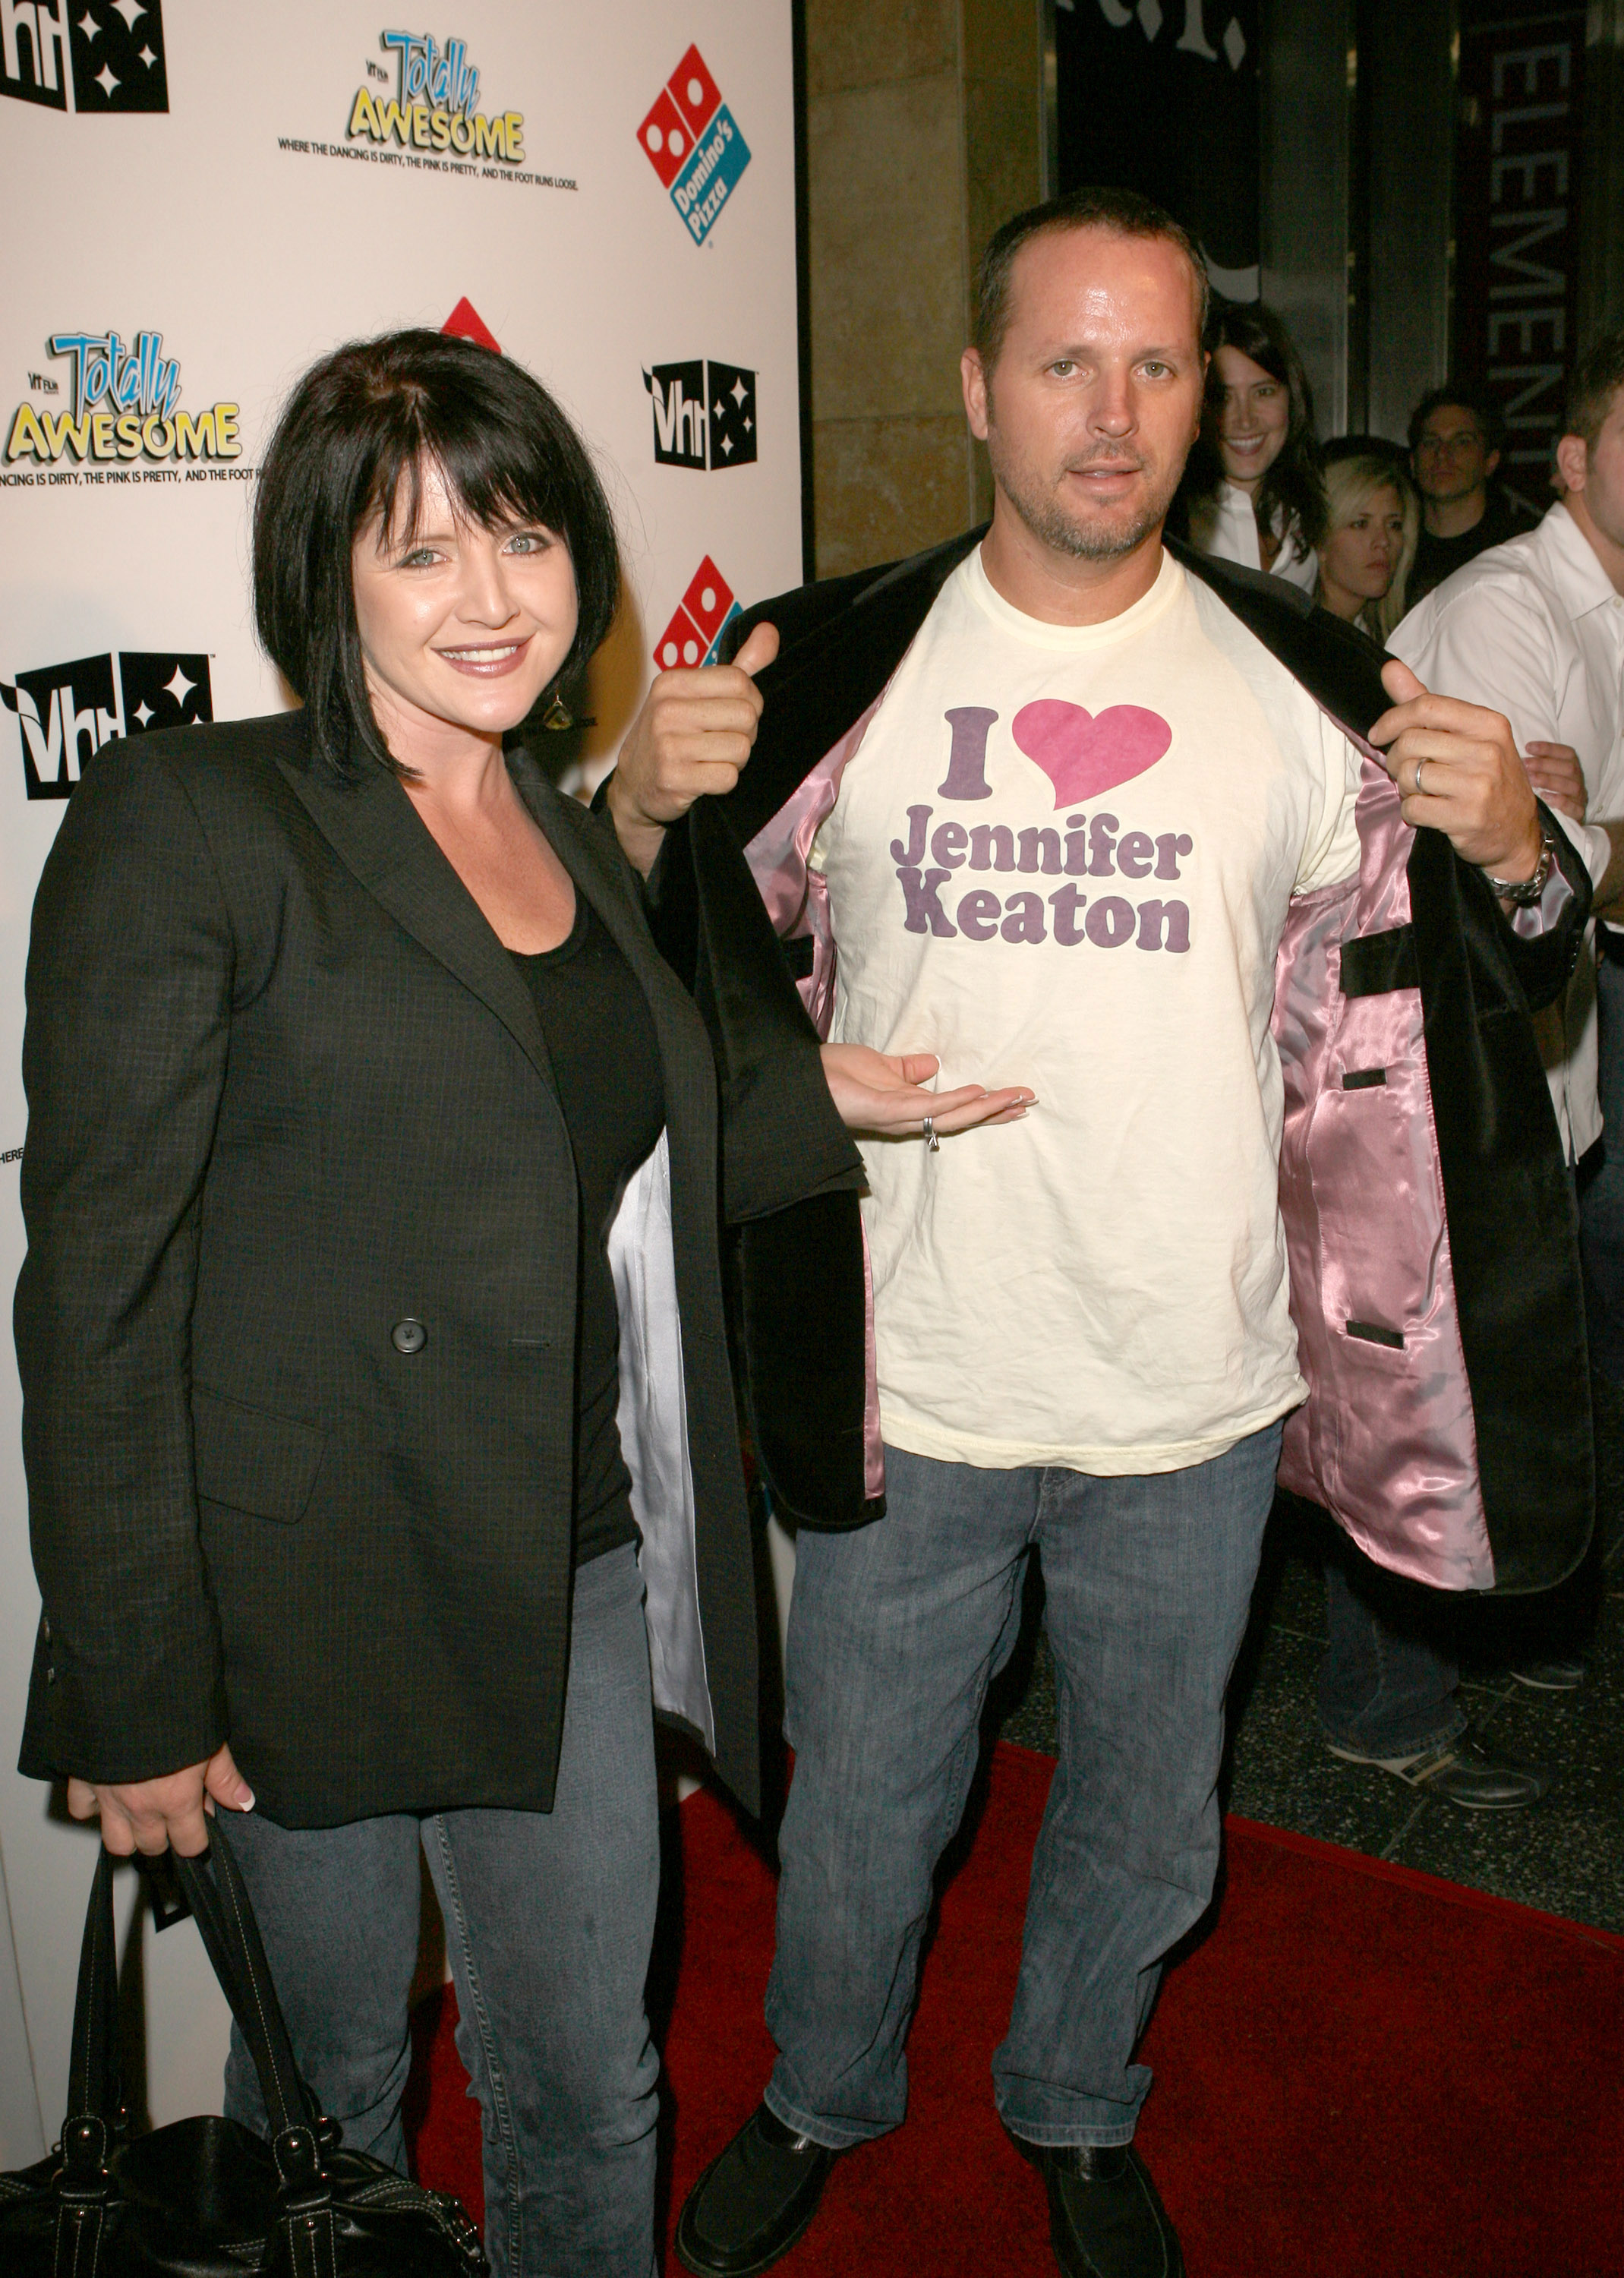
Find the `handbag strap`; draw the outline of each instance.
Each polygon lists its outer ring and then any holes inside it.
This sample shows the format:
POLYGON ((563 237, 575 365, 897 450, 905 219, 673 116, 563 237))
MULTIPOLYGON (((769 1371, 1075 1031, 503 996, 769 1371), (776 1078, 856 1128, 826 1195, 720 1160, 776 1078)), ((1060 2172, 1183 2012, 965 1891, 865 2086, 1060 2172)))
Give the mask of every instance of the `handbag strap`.
POLYGON ((100 1849, 82 1938, 71 2049, 65 2133, 80 2119, 98 2120, 109 2129, 118 2124, 121 2104, 117 2025, 117 1954, 112 1896, 115 1858, 104 1846, 100 1849))
POLYGON ((176 1874, 193 1912, 202 1942, 255 2066, 273 2138, 288 2129, 310 2128, 316 2117, 314 2101, 301 2078, 247 1890, 220 1816, 210 1821, 210 1851, 195 1858, 174 1857, 176 1874))

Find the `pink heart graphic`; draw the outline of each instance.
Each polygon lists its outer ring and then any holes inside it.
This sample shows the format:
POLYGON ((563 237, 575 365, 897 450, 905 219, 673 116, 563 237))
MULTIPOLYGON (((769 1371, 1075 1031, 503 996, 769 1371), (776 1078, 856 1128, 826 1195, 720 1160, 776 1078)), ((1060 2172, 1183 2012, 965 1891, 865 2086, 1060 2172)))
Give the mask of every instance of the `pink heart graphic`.
POLYGON ((1016 744, 1048 777, 1055 787, 1056 809, 1087 800, 1145 772, 1160 760, 1170 745, 1172 732, 1169 723, 1155 712, 1132 705, 1113 705, 1094 716, 1080 706, 1061 699, 1041 699, 1026 705, 1014 717, 1011 731, 1016 744))

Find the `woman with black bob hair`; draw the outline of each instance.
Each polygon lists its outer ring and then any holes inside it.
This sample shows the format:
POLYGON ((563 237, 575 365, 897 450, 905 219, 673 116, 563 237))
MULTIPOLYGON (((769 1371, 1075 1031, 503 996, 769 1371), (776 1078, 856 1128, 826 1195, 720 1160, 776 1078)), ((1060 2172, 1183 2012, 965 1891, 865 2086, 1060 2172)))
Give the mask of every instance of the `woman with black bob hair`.
MULTIPOLYGON (((68 1784, 70 1808, 119 1853, 203 1850, 206 1808, 225 1808, 305 2077, 350 2144, 402 2167, 408 1994, 417 1955, 420 1847, 438 1891, 461 2011, 459 2045, 483 2107, 488 2248, 497 2272, 647 2278, 652 2266, 657 2065, 643 2005, 659 1870, 652 1701, 699 1736, 744 1804, 757 1808, 755 1610, 718 1257, 716 1082, 704 1024, 650 939, 637 881, 607 822, 559 794, 514 733, 591 654, 617 606, 616 533, 592 464, 556 401, 511 360, 454 338, 413 330, 339 348, 295 387, 263 460, 254 527, 255 620, 301 709, 114 744, 85 775, 42 873, 27 969, 26 1257, 16 1309, 34 1556, 44 1602, 22 1768, 68 1784)), ((769 631, 731 668, 664 675, 631 737, 668 743, 727 787, 748 756, 760 706, 749 675, 777 646, 769 631)), ((850 1149, 827 1097, 804 1148, 808 1183, 844 1171, 850 1149)), ((253 2068, 233 2044, 225 2110, 264 2129, 253 2068)))
POLYGON ((1260 304, 1218 306, 1208 321, 1206 345, 1210 357, 1201 433, 1186 467, 1176 516, 1198 551, 1277 576, 1311 592, 1319 572, 1316 550, 1326 534, 1326 503, 1316 446, 1312 394, 1304 368, 1286 327, 1272 310, 1260 304))

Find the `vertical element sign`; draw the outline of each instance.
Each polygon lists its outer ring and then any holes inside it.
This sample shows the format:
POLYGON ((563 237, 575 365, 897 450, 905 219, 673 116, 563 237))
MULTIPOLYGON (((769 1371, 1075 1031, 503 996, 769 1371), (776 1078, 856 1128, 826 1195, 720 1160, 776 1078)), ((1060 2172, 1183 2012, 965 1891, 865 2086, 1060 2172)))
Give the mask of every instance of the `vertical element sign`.
POLYGON ((653 650, 654 661, 660 670, 697 667, 714 662, 721 632, 741 612, 732 590, 707 554, 702 561, 680 603, 653 650))
POLYGON ((751 152, 696 45, 690 47, 638 129, 638 140, 696 243, 703 242, 750 162, 751 152))
POLYGON ((713 471, 757 462, 756 374, 752 370, 710 360, 695 359, 644 370, 644 383, 652 400, 654 458, 657 463, 713 471))
POLYGON ((1452 363, 1461 376, 1483 382, 1500 406, 1506 431, 1498 478, 1542 507, 1549 504, 1550 455, 1562 429, 1566 385, 1576 352, 1579 210, 1586 11, 1574 8, 1542 14, 1517 11, 1515 22, 1461 30, 1455 201, 1456 256, 1452 363))

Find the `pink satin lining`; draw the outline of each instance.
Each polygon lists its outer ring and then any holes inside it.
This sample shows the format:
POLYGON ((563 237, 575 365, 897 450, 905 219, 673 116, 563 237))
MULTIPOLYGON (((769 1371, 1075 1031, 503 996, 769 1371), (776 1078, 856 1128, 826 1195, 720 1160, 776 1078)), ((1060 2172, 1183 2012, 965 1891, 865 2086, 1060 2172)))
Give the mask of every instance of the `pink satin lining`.
MULTIPOLYGON (((745 857, 777 934, 783 940, 812 936, 814 954, 811 975, 797 983, 818 1034, 827 1041, 833 1018, 836 960, 826 880, 809 867, 810 852, 818 831, 835 804, 844 769, 855 754, 884 698, 883 690, 847 733, 812 769, 793 796, 745 846, 745 857)), ((883 1494, 885 1484, 883 1448, 879 1407, 872 1270, 865 1227, 863 1233, 865 1309, 865 1493, 872 1500, 883 1494)))
POLYGON ((1437 1587, 1488 1588, 1495 1578, 1479 1484, 1475 1433, 1458 1315, 1417 987, 1349 999, 1339 990, 1343 942, 1407 925, 1411 916, 1406 862, 1412 835, 1384 766, 1368 757, 1357 803, 1361 865, 1357 877, 1294 902, 1279 952, 1274 1023, 1286 1100, 1279 1177, 1293 1310, 1309 1399, 1287 1421, 1280 1476, 1284 1485, 1323 1504, 1379 1564, 1437 1587), (1350 1332, 1349 1323, 1403 1337, 1402 1348, 1350 1332), (1384 1080, 1346 1089, 1344 1077, 1380 1072, 1384 1080))

